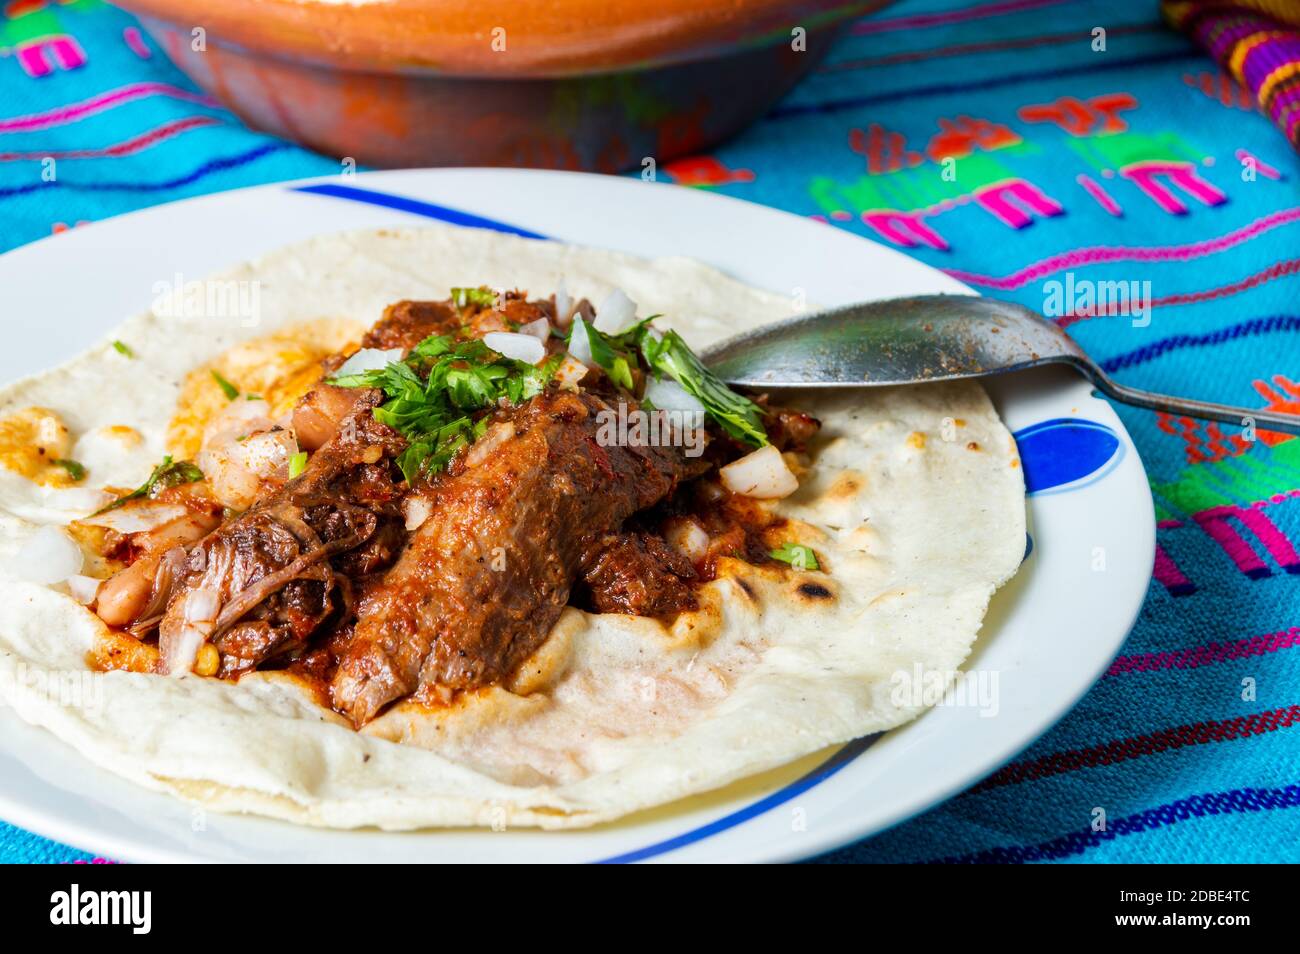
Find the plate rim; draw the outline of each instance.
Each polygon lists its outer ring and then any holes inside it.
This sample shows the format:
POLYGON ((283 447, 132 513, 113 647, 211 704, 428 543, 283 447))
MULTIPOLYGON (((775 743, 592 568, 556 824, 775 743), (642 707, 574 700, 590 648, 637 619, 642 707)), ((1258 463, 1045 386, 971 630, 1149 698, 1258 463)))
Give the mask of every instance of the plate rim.
MULTIPOLYGON (((764 844, 755 844, 749 857, 732 849, 738 860, 788 860, 811 857, 869 835, 879 834, 932 808, 1012 759, 1056 725, 1092 687, 1109 664, 1109 655, 1069 699, 1055 699, 1046 721, 1037 726, 1027 739, 1011 748, 999 762, 987 764, 972 776, 966 773, 949 780, 940 793, 880 821, 860 824, 861 815, 855 813, 786 852, 764 850, 764 844)), ((359 173, 349 177, 327 176, 262 184, 191 197, 113 216, 90 225, 86 230, 129 226, 149 218, 174 216, 192 203, 220 203, 237 193, 301 191, 302 186, 340 181, 383 183, 386 178, 399 180, 395 188, 400 195, 402 179, 411 177, 468 175, 490 180, 497 177, 553 178, 559 176, 587 182, 618 183, 620 187, 646 184, 636 180, 582 173, 511 169, 460 168, 456 169, 414 169, 359 173)), ((49 824, 39 808, 11 798, 7 786, 0 785, 0 816, 23 829, 66 843, 104 845, 107 852, 122 857, 140 857, 141 844, 133 844, 129 836, 115 836, 90 822, 49 824)), ((871 246, 876 266, 892 257, 905 260, 912 269, 955 293, 976 293, 938 269, 875 241, 838 229, 835 234, 871 246)), ((1110 425, 1143 474, 1146 510, 1151 516, 1139 529, 1154 544, 1154 510, 1141 459, 1126 428, 1110 406, 1103 404, 1110 425)), ((787 218, 803 226, 829 228, 794 213, 718 193, 707 193, 710 201, 725 200, 728 207, 753 209, 787 218)), ((51 235, 0 255, 0 275, 15 261, 30 255, 61 255, 49 243, 65 235, 51 235)), ((1123 630, 1115 637, 1113 648, 1117 650, 1131 631, 1145 598, 1148 579, 1137 592, 1123 630)), ((200 856, 150 847, 145 855, 175 861, 205 860, 200 856)), ((1080 379, 1069 389, 1090 396, 1091 389, 1080 379)), ((282 239, 273 244, 282 245, 292 240, 282 239)), ((278 822, 293 828, 301 829, 289 822, 278 822)), ((248 253, 234 260, 247 260, 248 253)), ((671 188, 662 182, 655 187, 671 188)))

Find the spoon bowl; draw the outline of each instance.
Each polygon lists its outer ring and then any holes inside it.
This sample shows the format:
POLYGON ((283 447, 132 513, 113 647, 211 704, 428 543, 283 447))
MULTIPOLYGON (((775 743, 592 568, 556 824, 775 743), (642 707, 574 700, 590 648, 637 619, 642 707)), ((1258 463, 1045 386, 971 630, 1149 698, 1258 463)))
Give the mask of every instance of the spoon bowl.
POLYGON ((710 369, 729 384, 764 390, 787 388, 843 388, 914 384, 1003 374, 1052 363, 1068 364, 1089 378, 1100 391, 1117 401, 1173 414, 1300 434, 1300 416, 1185 399, 1127 387, 1114 382, 1064 330, 1026 307, 1014 303, 974 296, 937 295, 883 300, 830 309, 776 323, 723 341, 701 355, 710 369))

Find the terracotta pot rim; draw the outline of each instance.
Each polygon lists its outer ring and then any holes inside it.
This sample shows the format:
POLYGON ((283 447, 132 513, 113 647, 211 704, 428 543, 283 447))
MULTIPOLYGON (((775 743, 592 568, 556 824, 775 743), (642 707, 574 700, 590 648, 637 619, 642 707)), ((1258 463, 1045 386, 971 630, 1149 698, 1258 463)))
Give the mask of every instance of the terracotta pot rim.
POLYGON ((622 73, 708 59, 787 42, 795 25, 810 30, 832 28, 850 18, 888 5, 891 0, 700 0, 549 0, 532 20, 521 12, 539 6, 512 0, 362 0, 354 3, 335 0, 224 0, 217 6, 201 0, 110 0, 134 14, 186 34, 201 25, 207 43, 283 60, 311 63, 350 72, 484 79, 552 79, 622 73), (492 22, 505 22, 505 51, 492 50, 492 22))

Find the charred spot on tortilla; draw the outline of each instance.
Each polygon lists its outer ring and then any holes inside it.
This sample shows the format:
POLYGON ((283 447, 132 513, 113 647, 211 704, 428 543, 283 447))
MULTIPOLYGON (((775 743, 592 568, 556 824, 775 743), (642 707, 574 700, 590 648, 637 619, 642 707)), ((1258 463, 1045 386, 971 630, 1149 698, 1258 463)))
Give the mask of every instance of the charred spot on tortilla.
POLYGON ((796 592, 802 596, 812 601, 831 600, 834 598, 833 594, 830 589, 821 583, 811 582, 802 582, 797 587, 796 592))
MULTIPOLYGON (((444 301, 398 301, 353 345, 336 332, 329 355, 294 347, 286 332, 240 345, 206 369, 205 405, 187 395, 173 429, 203 468, 185 493, 222 513, 217 525, 160 553, 135 543, 153 529, 133 529, 126 512, 112 546, 126 566, 102 586, 96 612, 119 633, 132 633, 150 652, 129 655, 117 644, 98 654, 99 668, 117 668, 123 655, 171 676, 212 675, 230 680, 260 669, 299 680, 359 728, 396 702, 445 707, 461 694, 498 686, 527 693, 547 685, 564 670, 566 650, 541 653, 566 607, 657 620, 661 630, 707 638, 724 624, 717 604, 699 598, 727 562, 783 574, 791 558, 766 539, 785 525, 772 502, 793 492, 821 422, 807 413, 733 391, 710 373, 678 333, 658 331, 625 295, 596 310, 588 301, 466 286, 444 301), (223 406, 211 402, 212 380, 223 386, 223 406), (259 355, 276 370, 253 367, 259 355), (312 353, 318 370, 303 367, 312 353)), ((755 584, 728 570, 749 603, 760 602, 755 584)), ((123 510, 152 496, 142 490, 118 502, 123 510)))

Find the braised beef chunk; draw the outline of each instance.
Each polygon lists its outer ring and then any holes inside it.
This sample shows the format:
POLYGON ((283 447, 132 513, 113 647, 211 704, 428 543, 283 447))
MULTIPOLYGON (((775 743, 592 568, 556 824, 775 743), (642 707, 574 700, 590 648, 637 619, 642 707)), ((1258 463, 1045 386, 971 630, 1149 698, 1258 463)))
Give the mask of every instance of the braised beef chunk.
MULTIPOLYGON (((759 504, 721 492, 713 481, 686 483, 752 449, 714 429, 702 456, 687 457, 681 447, 601 441, 600 414, 631 398, 612 376, 592 369, 576 393, 552 384, 517 406, 507 398, 470 405, 476 440, 451 454, 445 470, 412 471, 406 437, 374 419, 383 391, 320 383, 295 409, 294 424, 301 447, 312 452, 304 471, 185 550, 174 550, 159 638, 163 671, 188 672, 205 640, 217 648, 218 675, 232 677, 262 666, 286 667, 311 681, 359 727, 395 701, 425 690, 417 699, 502 682, 541 645, 568 603, 598 612, 663 617, 698 608, 696 587, 716 574, 717 560, 731 556, 758 563, 770 560, 763 534, 773 519, 759 504), (696 564, 670 546, 658 531, 666 519, 691 518, 710 537, 708 555, 696 564)), ((476 337, 554 317, 555 305, 513 291, 494 299, 467 293, 460 302, 398 301, 364 337, 360 347, 407 352, 429 336, 476 337)), ((821 426, 813 417, 759 400, 771 441, 782 450, 801 450, 821 426)), ((591 321, 592 307, 583 299, 575 310, 591 321)), ((328 373, 344 364, 340 355, 324 362, 328 373)), ((551 335, 547 350, 564 350, 563 340, 551 335)), ((635 394, 645 372, 630 368, 635 394)))
POLYGON ((658 617, 696 609, 697 603, 692 585, 698 576, 689 559, 674 549, 659 535, 645 532, 607 533, 593 540, 583 561, 582 576, 575 596, 581 605, 595 612, 658 617))
POLYGON ((820 429, 821 424, 819 420, 804 412, 784 407, 769 404, 765 396, 758 400, 764 411, 764 424, 770 442, 783 452, 787 450, 802 450, 820 429))
POLYGON ((549 391, 498 417, 497 424, 514 431, 481 458, 465 454, 425 492, 432 508, 395 565, 368 599, 359 615, 354 638, 338 668, 332 686, 334 706, 361 725, 373 718, 384 706, 428 683, 461 690, 502 680, 543 641, 562 611, 591 543, 620 526, 628 517, 664 498, 696 466, 673 447, 601 446, 596 440, 598 412, 609 407, 595 395, 549 391))
POLYGON ((375 420, 372 411, 382 396, 376 391, 360 392, 356 406, 334 437, 312 456, 303 473, 241 515, 227 521, 188 551, 185 568, 171 595, 158 634, 164 669, 188 668, 187 647, 193 647, 195 635, 210 638, 222 655, 221 673, 236 674, 301 645, 335 608, 330 598, 338 583, 332 557, 359 548, 368 554, 368 567, 395 556, 396 546, 367 548, 382 524, 399 519, 400 490, 385 463, 406 446, 398 434, 375 420))
POLYGON ((382 350, 400 349, 409 350, 428 336, 438 334, 455 334, 462 324, 460 313, 448 302, 413 301, 403 300, 387 307, 383 316, 363 337, 361 347, 382 350))

